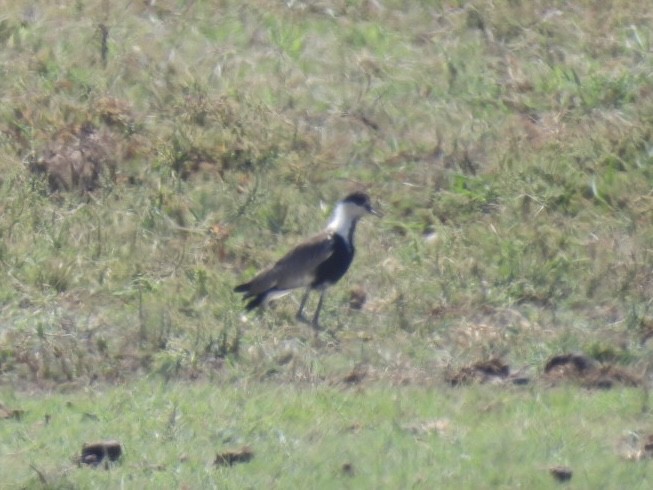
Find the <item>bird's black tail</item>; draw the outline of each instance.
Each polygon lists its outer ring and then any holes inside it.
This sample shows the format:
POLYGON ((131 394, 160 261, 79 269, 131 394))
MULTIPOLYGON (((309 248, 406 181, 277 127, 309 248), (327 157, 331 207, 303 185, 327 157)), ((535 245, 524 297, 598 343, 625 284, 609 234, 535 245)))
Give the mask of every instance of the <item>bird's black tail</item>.
POLYGON ((246 307, 245 307, 247 311, 250 311, 262 305, 265 299, 266 295, 266 293, 261 293, 263 294, 256 295, 252 300, 247 303, 246 307))
POLYGON ((252 298, 245 306, 246 310, 249 311, 261 306, 264 302, 268 292, 264 292, 256 295, 250 291, 251 283, 245 283, 235 287, 233 292, 244 293, 243 298, 245 300, 252 298))
POLYGON ((245 283, 238 285, 234 288, 234 292, 245 293, 247 294, 250 287, 250 283, 245 283))

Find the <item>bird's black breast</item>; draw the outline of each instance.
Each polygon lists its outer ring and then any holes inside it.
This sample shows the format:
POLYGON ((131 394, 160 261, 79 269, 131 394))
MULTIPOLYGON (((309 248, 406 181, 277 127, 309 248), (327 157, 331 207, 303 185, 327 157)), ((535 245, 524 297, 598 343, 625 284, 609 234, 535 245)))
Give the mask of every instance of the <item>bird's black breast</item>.
POLYGON ((335 233, 333 240, 333 252, 328 259, 323 262, 317 267, 313 282, 311 283, 311 287, 318 288, 332 284, 341 279, 348 269, 354 257, 354 248, 348 246, 344 238, 335 233))

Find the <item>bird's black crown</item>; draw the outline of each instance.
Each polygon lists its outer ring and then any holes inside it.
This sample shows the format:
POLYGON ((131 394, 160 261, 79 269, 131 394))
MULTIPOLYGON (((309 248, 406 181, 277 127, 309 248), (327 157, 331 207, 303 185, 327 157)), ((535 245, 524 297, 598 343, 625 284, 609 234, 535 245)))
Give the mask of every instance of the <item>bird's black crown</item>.
POLYGON ((371 204, 369 196, 366 193, 358 191, 350 194, 342 200, 342 202, 351 203, 367 209, 371 207, 371 204))

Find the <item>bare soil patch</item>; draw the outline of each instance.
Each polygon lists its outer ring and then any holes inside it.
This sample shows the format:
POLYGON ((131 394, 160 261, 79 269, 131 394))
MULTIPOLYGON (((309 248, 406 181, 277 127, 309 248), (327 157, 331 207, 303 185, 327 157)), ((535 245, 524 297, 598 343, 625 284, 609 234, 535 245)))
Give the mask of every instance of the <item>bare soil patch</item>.
POLYGON ((620 441, 620 447, 619 451, 626 460, 635 461, 649 460, 653 458, 653 434, 641 435, 635 433, 631 433, 620 441))
POLYGON ((32 172, 38 174, 44 174, 47 178, 50 191, 69 191, 74 190, 91 191, 99 187, 100 177, 106 169, 114 176, 117 165, 114 152, 117 145, 117 139, 111 131, 101 130, 91 123, 85 123, 78 127, 65 128, 52 136, 51 141, 43 151, 31 161, 29 167, 32 172))

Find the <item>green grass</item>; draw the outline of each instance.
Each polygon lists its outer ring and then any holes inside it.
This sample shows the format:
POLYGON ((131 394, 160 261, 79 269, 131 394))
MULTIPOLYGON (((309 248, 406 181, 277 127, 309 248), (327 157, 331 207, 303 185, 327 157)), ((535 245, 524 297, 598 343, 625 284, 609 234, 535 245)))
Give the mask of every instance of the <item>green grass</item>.
POLYGON ((652 477, 650 465, 626 460, 633 440, 649 428, 649 415, 642 412, 642 396, 636 389, 592 393, 566 388, 549 390, 473 387, 462 390, 433 386, 426 388, 371 385, 361 390, 339 386, 311 385, 281 385, 244 381, 236 385, 159 383, 147 381, 119 387, 41 397, 23 395, 9 400, 27 411, 20 421, 5 420, 0 427, 2 445, 1 468, 19 488, 39 488, 41 475, 52 488, 113 488, 121 486, 194 488, 293 487, 328 488, 514 488, 518 487, 553 488, 557 485, 549 473, 551 466, 569 466, 574 472, 573 485, 578 488, 647 488, 652 477), (72 461, 81 451, 80 441, 90 441, 114 437, 123 443, 124 458, 109 471, 76 467, 72 461), (252 448, 255 457, 248 463, 227 467, 212 466, 216 453, 245 446, 252 448))
POLYGON ((588 3, 503 1, 437 2, 221 2, 80 0, 65 6, 14 1, 0 12, 0 379, 6 400, 37 407, 59 402, 58 408, 30 409, 26 421, 1 421, 0 430, 26 430, 47 412, 80 414, 61 405, 64 391, 74 407, 96 396, 110 404, 134 396, 121 415, 120 427, 146 427, 153 411, 166 421, 175 404, 156 385, 167 382, 179 400, 195 400, 184 419, 200 437, 209 437, 199 426, 218 397, 232 428, 258 454, 252 463, 217 471, 209 464, 227 435, 192 444, 180 435, 134 437, 110 428, 102 434, 81 432, 89 421, 67 420, 70 435, 54 427, 26 438, 47 452, 9 449, 18 487, 39 482, 29 463, 42 464, 51 484, 119 486, 124 470, 135 480, 157 477, 163 487, 211 487, 217 474, 237 475, 231 486, 388 486, 546 487, 553 484, 546 467, 568 463, 589 486, 628 487, 645 480, 646 464, 623 460, 613 448, 625 430, 650 434, 647 417, 636 418, 639 390, 599 393, 549 388, 539 381, 548 358, 573 351, 632 372, 650 386, 652 257, 653 163, 650 19, 637 1, 617 0, 600 8, 588 3), (358 254, 349 274, 328 293, 322 320, 338 341, 294 323, 297 297, 286 298, 261 314, 245 315, 232 287, 278 258, 302 238, 323 228, 334 201, 361 187, 369 192, 385 218, 363 220, 357 235, 358 254), (441 382, 452 370, 496 357, 532 378, 533 389, 466 387, 444 391, 441 382), (68 459, 90 437, 120 438, 128 450, 125 462, 111 472, 65 469, 68 459), (452 433, 471 448, 432 434, 409 434, 402 424, 443 417, 451 420, 452 433), (331 397, 344 405, 365 429, 343 433, 327 404, 331 397), (368 398, 332 387, 359 365, 370 371, 361 388, 368 398), (285 453, 273 444, 274 423, 293 433, 285 453), (252 399, 262 407, 243 420, 232 402, 252 399), (475 417, 495 400, 501 409, 477 426, 475 417), (367 299, 361 310, 349 308, 350 295, 364 291, 367 299), (357 471, 351 479, 338 473, 346 455, 357 471), (397 466, 367 453, 397 451, 397 466), (161 436, 187 446, 187 463, 161 436), (142 460, 151 452, 166 470, 151 470, 142 460), (315 422, 286 420, 285 410, 315 422), (139 392, 155 390, 150 401, 139 392))

